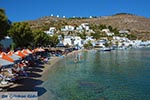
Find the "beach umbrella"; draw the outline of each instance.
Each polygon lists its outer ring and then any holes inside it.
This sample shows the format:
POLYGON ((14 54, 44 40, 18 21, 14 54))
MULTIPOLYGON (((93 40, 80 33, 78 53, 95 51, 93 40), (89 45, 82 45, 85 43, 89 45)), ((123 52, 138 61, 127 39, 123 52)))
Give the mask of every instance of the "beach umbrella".
POLYGON ((14 53, 15 54, 21 57, 21 58, 25 58, 27 56, 19 50, 14 53))
POLYGON ((12 67, 14 63, 4 59, 0 58, 0 65, 2 68, 11 67, 12 67))
POLYGON ((38 49, 42 52, 46 51, 42 48, 40 48, 38 49))
POLYGON ((12 51, 10 51, 6 54, 10 56, 14 54, 14 52, 12 51))
POLYGON ((1 52, 0 55, 8 55, 4 52, 1 52))
POLYGON ((4 59, 8 61, 13 62, 15 61, 11 58, 5 53, 1 53, 0 57, 3 59, 4 59))
POLYGON ((21 62, 21 57, 16 55, 16 53, 15 55, 13 51, 9 51, 7 54, 10 58, 14 60, 15 63, 19 62, 20 60, 21 62))
POLYGON ((32 51, 28 49, 25 50, 30 54, 32 54, 32 51))
POLYGON ((2 74, 4 75, 4 71, 2 71, 2 69, 9 68, 13 67, 14 63, 7 60, 3 59, 0 58, 0 66, 1 70, 3 73, 2 74))
POLYGON ((36 52, 41 52, 46 51, 42 48, 37 48, 33 50, 36 52))
POLYGON ((33 54, 31 53, 33 52, 28 49, 23 49, 22 52, 28 54, 33 54))
POLYGON ((24 48, 21 52, 26 55, 30 55, 29 54, 24 48))
POLYGON ((14 54, 10 55, 9 57, 13 59, 15 63, 17 63, 21 61, 22 60, 21 57, 14 54))
POLYGON ((35 48, 37 49, 34 49, 34 52, 40 52, 39 48, 35 48))

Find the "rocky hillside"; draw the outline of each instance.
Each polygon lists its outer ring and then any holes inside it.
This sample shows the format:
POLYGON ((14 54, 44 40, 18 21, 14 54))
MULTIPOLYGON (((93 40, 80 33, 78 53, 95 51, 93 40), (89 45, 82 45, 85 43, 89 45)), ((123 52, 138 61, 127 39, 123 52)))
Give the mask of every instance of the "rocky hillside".
POLYGON ((36 20, 30 21, 26 21, 30 24, 31 28, 36 29, 47 30, 50 26, 54 26, 58 28, 65 25, 73 25, 75 26, 85 22, 92 24, 101 24, 110 25, 119 29, 129 29, 132 33, 137 35, 139 38, 146 39, 150 39, 150 18, 146 18, 141 16, 138 16, 130 14, 118 14, 111 16, 107 16, 92 18, 65 18, 49 17, 50 16, 44 17, 36 20))

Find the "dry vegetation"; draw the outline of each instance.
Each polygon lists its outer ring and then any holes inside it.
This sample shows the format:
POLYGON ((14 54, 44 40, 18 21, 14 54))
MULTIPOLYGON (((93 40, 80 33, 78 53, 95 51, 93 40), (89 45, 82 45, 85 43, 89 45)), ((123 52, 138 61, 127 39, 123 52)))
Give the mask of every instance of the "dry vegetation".
POLYGON ((109 16, 100 17, 92 18, 78 18, 74 19, 68 18, 64 18, 48 17, 49 16, 45 17, 35 20, 31 21, 28 21, 28 22, 33 30, 34 29, 49 30, 47 29, 51 26, 54 26, 59 29, 60 28, 65 25, 72 25, 76 26, 82 23, 86 22, 92 24, 101 24, 110 25, 115 28, 115 27, 119 29, 128 29, 130 30, 132 34, 136 34, 138 38, 146 39, 150 39, 150 19, 148 18, 143 17, 130 14, 115 14, 117 15, 109 16))

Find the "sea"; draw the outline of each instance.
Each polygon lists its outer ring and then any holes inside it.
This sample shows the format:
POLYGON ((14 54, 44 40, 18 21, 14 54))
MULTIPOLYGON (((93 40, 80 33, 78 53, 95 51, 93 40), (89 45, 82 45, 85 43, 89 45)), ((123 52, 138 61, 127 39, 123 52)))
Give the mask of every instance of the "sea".
POLYGON ((47 78, 42 85, 42 87, 46 89, 45 93, 41 94, 41 100, 150 100, 150 48, 138 48, 140 49, 135 48, 137 49, 115 50, 114 50, 110 52, 105 52, 94 50, 90 50, 86 52, 81 52, 76 54, 72 54, 71 56, 63 58, 56 65, 51 68, 48 72, 47 78), (79 55, 80 58, 78 62, 74 62, 75 55, 79 55))

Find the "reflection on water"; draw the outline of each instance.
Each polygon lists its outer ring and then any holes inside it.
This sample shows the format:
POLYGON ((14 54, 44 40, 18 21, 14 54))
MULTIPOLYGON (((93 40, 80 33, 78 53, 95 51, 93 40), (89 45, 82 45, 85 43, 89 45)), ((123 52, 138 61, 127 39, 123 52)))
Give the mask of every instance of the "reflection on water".
POLYGON ((58 63, 55 67, 49 71, 48 80, 44 82, 43 86, 47 89, 48 93, 47 92, 47 97, 51 97, 52 94, 53 96, 52 100, 150 100, 150 53, 149 55, 150 49, 131 49, 129 50, 116 51, 108 52, 99 52, 91 51, 82 53, 82 57, 78 63, 74 63, 73 56, 66 58, 58 63))

